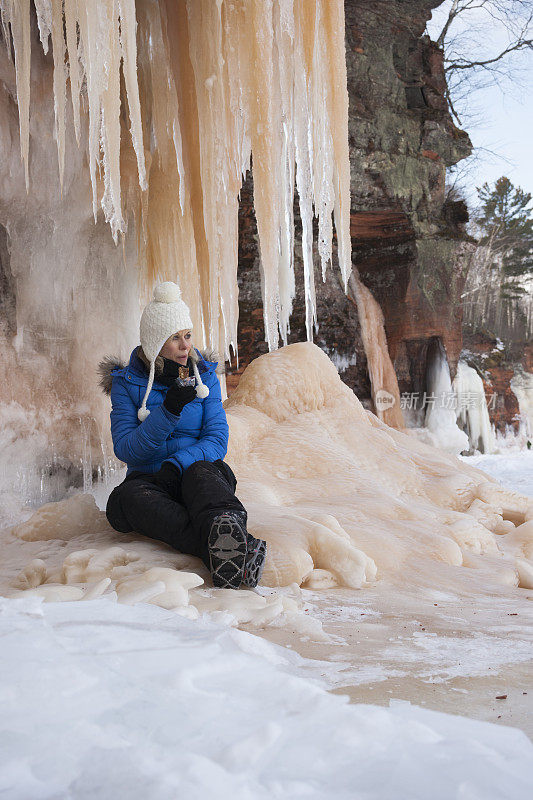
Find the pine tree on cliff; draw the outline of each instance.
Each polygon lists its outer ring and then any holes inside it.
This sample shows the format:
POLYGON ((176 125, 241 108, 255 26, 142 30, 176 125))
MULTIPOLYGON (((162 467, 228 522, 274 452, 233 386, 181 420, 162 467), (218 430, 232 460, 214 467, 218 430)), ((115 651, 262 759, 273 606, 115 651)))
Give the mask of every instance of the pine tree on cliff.
POLYGON ((522 295, 527 291, 522 284, 523 280, 533 278, 533 209, 528 208, 532 195, 523 191, 520 187, 515 187, 507 177, 503 176, 497 179, 492 188, 486 181, 481 188, 477 187, 478 195, 481 202, 477 220, 482 233, 479 243, 488 246, 494 255, 493 268, 501 271, 501 299, 514 299, 522 295))

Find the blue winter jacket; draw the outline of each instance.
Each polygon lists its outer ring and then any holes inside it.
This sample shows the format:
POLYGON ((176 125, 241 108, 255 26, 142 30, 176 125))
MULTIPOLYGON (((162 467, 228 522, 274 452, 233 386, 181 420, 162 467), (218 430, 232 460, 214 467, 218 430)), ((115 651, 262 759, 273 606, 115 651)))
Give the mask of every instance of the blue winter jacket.
POLYGON ((184 407, 179 416, 169 412, 162 404, 169 387, 155 380, 147 400, 147 407, 151 414, 141 423, 136 413, 141 406, 148 382, 148 376, 143 364, 136 354, 137 347, 132 352, 127 366, 111 370, 111 431, 115 455, 128 466, 127 475, 135 470, 152 473, 158 471, 164 461, 170 461, 183 470, 198 460, 214 461, 225 457, 227 450, 229 429, 224 408, 222 404, 220 383, 215 371, 217 363, 205 360, 197 349, 199 359, 197 365, 203 382, 209 389, 209 397, 202 399, 197 397, 184 407))

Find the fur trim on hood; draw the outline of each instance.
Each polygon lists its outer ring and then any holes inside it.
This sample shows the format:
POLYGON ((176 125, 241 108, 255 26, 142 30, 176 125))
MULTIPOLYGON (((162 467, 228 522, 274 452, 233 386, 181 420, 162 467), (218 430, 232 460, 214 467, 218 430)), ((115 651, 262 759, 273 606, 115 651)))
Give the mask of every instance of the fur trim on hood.
MULTIPOLYGON (((106 356, 98 363, 97 372, 100 377, 99 386, 105 394, 110 395, 113 377, 111 373, 116 369, 123 369, 130 363, 116 356, 106 356)), ((219 362, 215 372, 218 374, 224 374, 225 370, 225 363, 220 363, 218 354, 215 350, 209 349, 199 351, 202 357, 205 361, 219 362)), ((162 373, 164 363, 162 357, 158 356, 155 362, 155 379, 162 373)), ((137 348, 136 354, 146 367, 148 371, 150 366, 140 344, 137 348)), ((193 346, 188 354, 193 362, 198 362, 198 356, 193 346)))

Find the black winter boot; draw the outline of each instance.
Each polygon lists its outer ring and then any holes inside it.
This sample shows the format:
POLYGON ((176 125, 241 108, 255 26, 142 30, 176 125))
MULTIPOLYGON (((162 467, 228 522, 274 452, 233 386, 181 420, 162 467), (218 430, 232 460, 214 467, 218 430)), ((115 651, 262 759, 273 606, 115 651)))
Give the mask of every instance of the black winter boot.
POLYGON ((235 512, 228 511, 217 515, 213 520, 208 538, 208 546, 211 576, 215 587, 238 589, 243 581, 247 551, 247 531, 240 515, 235 512))
POLYGON ((263 540, 254 538, 251 534, 247 532, 247 553, 242 584, 249 588, 255 588, 259 583, 265 564, 267 549, 267 543, 263 540))

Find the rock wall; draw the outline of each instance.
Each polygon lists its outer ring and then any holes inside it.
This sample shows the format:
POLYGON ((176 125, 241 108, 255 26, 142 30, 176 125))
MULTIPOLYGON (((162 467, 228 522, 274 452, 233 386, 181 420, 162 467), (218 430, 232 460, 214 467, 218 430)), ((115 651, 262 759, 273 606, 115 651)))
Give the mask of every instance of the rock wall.
MULTIPOLYGON (((426 0, 396 1, 346 0, 346 52, 350 109, 349 130, 352 205, 351 214, 353 262, 384 311, 389 350, 397 372, 401 393, 423 389, 428 349, 436 337, 443 339, 453 378, 461 347, 462 312, 459 298, 463 284, 462 270, 465 252, 474 247, 463 229, 469 217, 463 202, 445 202, 445 169, 470 154, 472 146, 467 134, 454 126, 444 97, 445 83, 441 51, 423 33, 427 19, 440 2, 426 0)), ((371 407, 370 388, 355 305, 343 292, 335 261, 323 284, 318 260, 315 264, 318 324, 315 342, 331 356, 346 383, 351 386, 365 405, 371 407)), ((228 393, 234 388, 245 365, 267 349, 262 328, 262 309, 256 233, 252 202, 252 176, 243 187, 240 212, 239 275, 239 370, 234 362, 228 366, 228 393)), ((297 226, 296 263, 297 290, 289 342, 306 340, 302 269, 297 226)))

